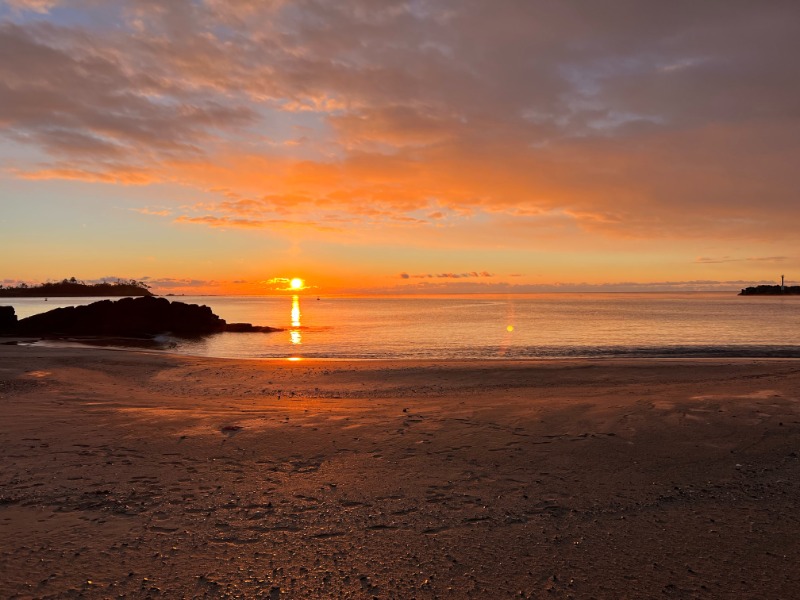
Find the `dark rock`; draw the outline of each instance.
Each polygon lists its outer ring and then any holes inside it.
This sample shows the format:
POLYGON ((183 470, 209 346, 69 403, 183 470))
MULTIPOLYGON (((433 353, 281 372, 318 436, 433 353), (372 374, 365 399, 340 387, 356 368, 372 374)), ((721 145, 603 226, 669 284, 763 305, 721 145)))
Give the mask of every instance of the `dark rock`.
POLYGON ((124 298, 116 301, 105 300, 82 306, 60 308, 18 320, 12 307, 0 307, 0 335, 7 334, 37 336, 93 336, 148 339, 159 334, 168 333, 178 336, 194 336, 222 332, 273 332, 281 329, 242 323, 227 324, 225 320, 214 314, 208 306, 175 302, 151 296, 134 298, 124 298))
POLYGON ((224 331, 228 332, 245 333, 257 332, 266 333, 278 331, 282 331, 280 329, 264 326, 256 326, 249 323, 229 323, 224 326, 224 331))
POLYGON ((739 295, 747 296, 748 295, 800 295, 800 286, 765 285, 759 285, 742 289, 739 295))
POLYGON ((7 333, 11 333, 16 329, 17 323, 17 317, 15 313, 15 309, 11 306, 0 306, 0 334, 7 333))
POLYGON ((105 300, 82 306, 60 308, 19 320, 14 333, 21 335, 90 335, 113 336, 149 336, 167 332, 179 335, 200 335, 223 331, 226 325, 225 321, 213 313, 209 307, 178 302, 171 302, 163 298, 149 297, 125 298, 117 301, 105 300))

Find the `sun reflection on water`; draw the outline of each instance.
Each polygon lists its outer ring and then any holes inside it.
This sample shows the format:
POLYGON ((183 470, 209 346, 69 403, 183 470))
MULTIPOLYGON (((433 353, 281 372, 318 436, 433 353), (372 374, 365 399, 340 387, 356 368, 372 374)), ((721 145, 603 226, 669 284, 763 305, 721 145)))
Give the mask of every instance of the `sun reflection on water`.
POLYGON ((293 329, 290 332, 290 337, 292 345, 298 345, 302 344, 302 335, 299 329, 301 326, 301 315, 299 299, 298 295, 292 296, 291 321, 291 325, 293 329))

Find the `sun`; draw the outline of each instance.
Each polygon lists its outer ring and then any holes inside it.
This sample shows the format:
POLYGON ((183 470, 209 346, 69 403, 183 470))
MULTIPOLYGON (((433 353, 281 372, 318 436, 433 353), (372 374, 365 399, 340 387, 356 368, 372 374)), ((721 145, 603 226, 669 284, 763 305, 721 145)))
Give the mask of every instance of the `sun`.
POLYGON ((303 279, 299 278, 292 278, 289 283, 290 288, 294 290, 299 290, 304 288, 305 281, 303 279))

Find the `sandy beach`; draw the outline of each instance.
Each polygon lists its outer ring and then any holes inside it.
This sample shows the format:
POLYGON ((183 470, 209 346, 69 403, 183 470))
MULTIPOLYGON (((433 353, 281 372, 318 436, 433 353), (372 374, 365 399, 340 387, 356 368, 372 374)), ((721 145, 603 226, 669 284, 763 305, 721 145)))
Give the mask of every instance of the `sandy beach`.
POLYGON ((788 360, 677 360, 508 362, 237 361, 100 349, 0 345, 0 598, 486 598, 793 598, 800 593, 800 362, 788 360))

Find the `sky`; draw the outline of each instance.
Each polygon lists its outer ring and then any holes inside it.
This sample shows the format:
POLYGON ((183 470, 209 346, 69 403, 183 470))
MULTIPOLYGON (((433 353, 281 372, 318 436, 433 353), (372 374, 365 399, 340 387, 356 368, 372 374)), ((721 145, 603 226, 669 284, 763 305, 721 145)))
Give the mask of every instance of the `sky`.
POLYGON ((735 290, 750 284, 800 281, 800 5, 796 1, 682 0, 407 0, 0 0, 0 283, 38 282, 74 276, 85 281, 120 278, 146 281, 157 293, 280 293, 289 278, 303 277, 311 293, 339 293, 735 290))

